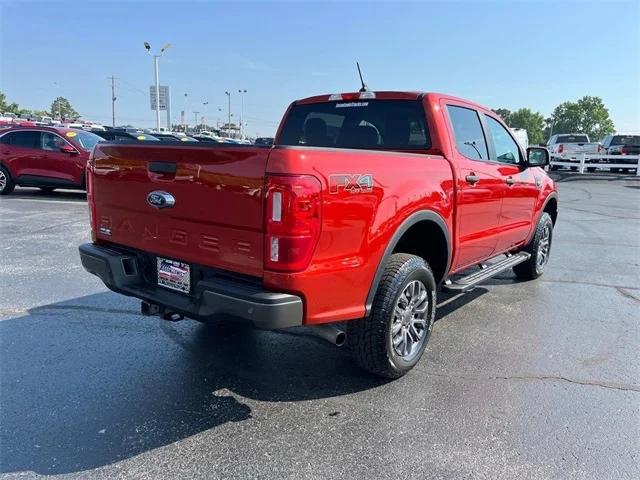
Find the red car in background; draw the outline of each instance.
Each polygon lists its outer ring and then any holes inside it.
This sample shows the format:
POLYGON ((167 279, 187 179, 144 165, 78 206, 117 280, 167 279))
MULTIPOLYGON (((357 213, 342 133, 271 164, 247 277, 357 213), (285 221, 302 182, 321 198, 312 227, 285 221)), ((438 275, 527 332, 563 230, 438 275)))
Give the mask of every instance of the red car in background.
POLYGON ((44 191, 50 192, 57 188, 85 189, 85 170, 91 149, 102 139, 93 133, 69 128, 43 127, 31 127, 25 126, 0 130, 0 195, 10 194, 16 185, 40 188, 44 191))

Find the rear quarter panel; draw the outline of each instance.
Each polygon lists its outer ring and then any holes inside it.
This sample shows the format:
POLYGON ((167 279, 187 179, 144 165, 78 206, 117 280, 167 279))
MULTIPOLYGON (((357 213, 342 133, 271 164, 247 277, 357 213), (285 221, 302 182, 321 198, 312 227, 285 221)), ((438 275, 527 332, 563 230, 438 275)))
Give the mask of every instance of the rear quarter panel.
POLYGON ((433 155, 310 147, 275 147, 269 158, 267 172, 277 174, 306 174, 315 176, 322 184, 322 231, 311 263, 305 272, 292 274, 264 271, 265 286, 277 289, 284 289, 302 295, 305 299, 307 324, 313 324, 352 319, 364 316, 366 299, 378 265, 393 234, 407 217, 420 210, 431 210, 440 215, 452 232, 453 177, 449 162, 443 156, 433 155), (372 177, 372 187, 352 190, 345 189, 346 178, 355 180, 367 175, 372 177))

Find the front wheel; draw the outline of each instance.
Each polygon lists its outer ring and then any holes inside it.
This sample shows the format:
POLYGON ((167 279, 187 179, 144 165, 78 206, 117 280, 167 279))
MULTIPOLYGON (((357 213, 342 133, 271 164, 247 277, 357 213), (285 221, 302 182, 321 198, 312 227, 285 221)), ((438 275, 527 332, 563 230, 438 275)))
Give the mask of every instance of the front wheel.
POLYGON ((514 272, 517 277, 530 280, 537 278, 542 275, 548 262, 551 247, 553 232, 553 222, 550 215, 544 211, 538 222, 532 241, 522 250, 531 254, 531 256, 528 260, 513 267, 514 272))
POLYGON ((0 195, 7 195, 14 191, 15 185, 8 170, 3 166, 0 165, 0 195))
POLYGON ((398 378, 404 375, 418 363, 427 345, 435 319, 436 303, 436 282, 429 266, 421 257, 400 253, 391 256, 386 266, 379 286, 374 299, 370 315, 366 318, 348 323, 347 337, 354 360, 364 369, 377 375, 388 378, 398 378))

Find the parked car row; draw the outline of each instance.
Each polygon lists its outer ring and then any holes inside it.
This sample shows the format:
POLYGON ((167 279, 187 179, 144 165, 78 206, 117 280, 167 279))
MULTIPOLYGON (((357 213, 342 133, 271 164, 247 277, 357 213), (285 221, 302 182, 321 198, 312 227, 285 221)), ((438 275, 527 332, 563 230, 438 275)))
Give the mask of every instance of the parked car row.
MULTIPOLYGON (((10 194, 16 186, 37 187, 44 191, 51 192, 57 188, 78 189, 85 189, 85 169, 91 151, 98 142, 163 142, 167 143, 198 142, 223 144, 240 143, 212 135, 202 134, 190 136, 180 132, 167 132, 150 134, 140 130, 128 128, 107 128, 95 129, 90 132, 75 126, 75 128, 37 125, 14 125, 0 130, 0 195, 10 194)), ((256 144, 270 146, 273 142, 273 138, 262 137, 256 144)))
MULTIPOLYGON (((576 163, 575 167, 569 167, 573 170, 577 170, 581 154, 590 155, 584 162, 591 165, 614 164, 622 164, 637 165, 638 161, 634 159, 627 159, 623 156, 640 155, 640 135, 608 135, 600 142, 591 142, 588 135, 579 133, 553 135, 546 144, 553 158, 558 158, 561 162, 576 163), (613 155, 621 155, 620 159, 610 159, 605 157, 613 155), (597 158, 598 153, 606 158, 597 158)), ((631 167, 629 168, 610 168, 615 173, 619 171, 628 172, 636 169, 631 167)), ((597 167, 591 166, 586 169, 590 172, 595 171, 597 167)), ((561 167, 552 164, 551 169, 556 170, 561 167)))

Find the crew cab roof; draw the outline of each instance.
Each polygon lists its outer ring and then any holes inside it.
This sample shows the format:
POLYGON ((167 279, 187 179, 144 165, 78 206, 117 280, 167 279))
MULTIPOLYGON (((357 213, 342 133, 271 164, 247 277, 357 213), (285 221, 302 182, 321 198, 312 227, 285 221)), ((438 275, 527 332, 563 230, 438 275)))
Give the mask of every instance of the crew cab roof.
POLYGON ((300 99, 294 102, 296 104, 302 104, 323 103, 331 101, 340 101, 339 95, 343 97, 342 100, 351 101, 373 99, 359 96, 363 93, 375 95, 375 99, 382 100, 419 100, 425 97, 429 97, 432 103, 436 103, 441 99, 446 99, 472 106, 482 110, 489 111, 489 108, 471 101, 451 95, 434 92, 408 91, 369 91, 367 92, 347 92, 319 95, 300 99))

